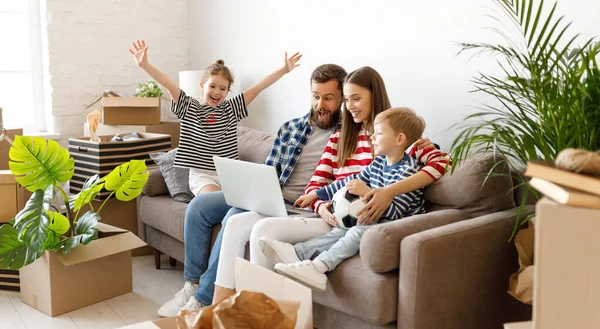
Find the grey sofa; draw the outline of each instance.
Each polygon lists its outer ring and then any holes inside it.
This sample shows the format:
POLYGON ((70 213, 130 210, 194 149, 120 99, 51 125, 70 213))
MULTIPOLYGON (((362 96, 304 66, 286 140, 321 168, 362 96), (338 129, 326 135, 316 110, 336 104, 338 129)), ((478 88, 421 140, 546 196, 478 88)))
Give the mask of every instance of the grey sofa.
MULTIPOLYGON (((517 213, 512 189, 514 184, 509 177, 491 177, 482 188, 485 174, 496 163, 491 155, 468 160, 451 175, 446 175, 437 182, 426 188, 425 196, 429 213, 373 227, 366 232, 361 243, 360 254, 346 261, 330 274, 326 293, 313 293, 314 327, 319 328, 475 329, 501 329, 504 322, 531 319, 531 309, 512 299, 506 291, 510 274, 518 268, 516 250, 508 241, 517 213)), ((143 194, 138 200, 138 219, 140 236, 153 248, 180 261, 184 261, 183 240, 183 219, 187 205, 171 200, 159 170, 154 169, 143 194)), ((263 162, 269 152, 273 139, 268 134, 242 127, 238 130, 240 157, 244 161, 263 162)), ((496 166, 496 172, 507 173, 507 167, 496 166)))

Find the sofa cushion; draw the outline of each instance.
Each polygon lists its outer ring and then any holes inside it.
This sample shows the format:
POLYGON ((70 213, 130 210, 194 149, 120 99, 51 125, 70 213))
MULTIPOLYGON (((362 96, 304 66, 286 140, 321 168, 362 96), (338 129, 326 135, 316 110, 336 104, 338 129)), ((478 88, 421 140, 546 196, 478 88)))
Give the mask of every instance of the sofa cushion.
POLYGON ((238 147, 240 160, 258 163, 264 163, 271 150, 275 138, 265 132, 241 126, 238 126, 238 147))
POLYGON ((190 189, 189 184, 189 168, 184 168, 174 167, 174 162, 177 151, 177 147, 167 152, 158 152, 149 154, 151 158, 159 167, 170 194, 174 200, 181 202, 189 203, 193 199, 194 195, 190 189))
POLYGON ((313 292, 313 301, 317 303, 368 322, 380 325, 384 325, 397 320, 398 294, 399 280, 397 270, 382 274, 373 272, 366 268, 359 255, 345 261, 334 270, 328 274, 328 280, 326 292, 313 292))
POLYGON ((185 215, 188 204, 174 201, 169 195, 162 195, 153 197, 143 196, 139 202, 138 218, 144 223, 158 230, 167 234, 183 243, 184 239, 183 232, 185 215))
POLYGON ((504 163, 497 164, 497 159, 492 153, 468 158, 459 165, 452 174, 448 173, 433 184, 425 188, 425 198, 428 202, 447 207, 456 208, 466 212, 475 217, 515 207, 512 190, 513 185, 508 166, 504 163), (493 168, 493 176, 487 177, 487 173, 493 168))
POLYGON ((147 183, 142 189, 143 194, 150 196, 154 196, 166 194, 170 194, 166 184, 159 167, 158 166, 148 167, 149 177, 147 183))
POLYGON ((373 226, 366 231, 361 240, 360 247, 361 257, 366 266, 372 271, 379 273, 383 273, 397 269, 400 263, 400 244, 404 238, 413 234, 433 228, 442 226, 464 220, 470 218, 468 214, 462 211, 455 209, 446 209, 423 214, 417 215, 378 225, 373 226))

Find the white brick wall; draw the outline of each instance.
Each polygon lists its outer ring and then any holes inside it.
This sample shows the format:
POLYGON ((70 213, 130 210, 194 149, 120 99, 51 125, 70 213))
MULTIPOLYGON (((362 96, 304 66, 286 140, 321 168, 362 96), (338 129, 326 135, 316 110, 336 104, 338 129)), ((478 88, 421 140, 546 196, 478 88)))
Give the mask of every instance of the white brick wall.
MULTIPOLYGON (((189 66, 189 0, 48 0, 43 0, 41 8, 46 11, 46 23, 42 18, 42 24, 47 24, 47 35, 43 35, 46 106, 49 113, 47 131, 62 134, 62 144, 66 144, 67 138, 83 136, 82 126, 86 116, 93 108, 85 110, 85 106, 91 103, 107 89, 130 94, 134 93, 138 82, 147 80, 149 76, 135 65, 134 61, 127 49, 135 39, 145 39, 149 48, 149 61, 177 82, 178 71, 187 70, 189 66)), ((177 120, 168 110, 168 102, 163 102, 162 120, 177 120)))

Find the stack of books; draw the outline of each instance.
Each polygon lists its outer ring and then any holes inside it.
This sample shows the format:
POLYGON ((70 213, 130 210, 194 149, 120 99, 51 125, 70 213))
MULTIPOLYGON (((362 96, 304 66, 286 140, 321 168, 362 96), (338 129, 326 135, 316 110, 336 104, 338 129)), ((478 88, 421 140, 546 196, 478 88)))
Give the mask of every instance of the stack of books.
POLYGON ((580 174, 560 169, 555 167, 553 161, 536 161, 528 163, 527 169, 524 176, 532 177, 529 183, 531 186, 541 193, 560 204, 582 207, 600 209, 600 176, 596 176, 580 174))

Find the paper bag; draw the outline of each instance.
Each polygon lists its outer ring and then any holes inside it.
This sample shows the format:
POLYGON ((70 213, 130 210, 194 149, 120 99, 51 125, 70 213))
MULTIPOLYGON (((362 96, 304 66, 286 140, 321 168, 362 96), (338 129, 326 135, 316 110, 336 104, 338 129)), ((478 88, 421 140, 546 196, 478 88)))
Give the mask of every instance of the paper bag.
POLYGON ((533 289, 534 285, 533 281, 535 267, 533 262, 534 260, 534 246, 535 228, 531 225, 529 228, 519 231, 515 238, 515 246, 517 250, 520 268, 517 272, 512 274, 509 280, 509 294, 523 303, 531 305, 533 301, 533 289))
POLYGON ((264 294, 255 292, 242 291, 224 300, 215 306, 207 307, 195 312, 183 311, 179 314, 177 324, 179 329, 233 329, 237 328, 260 329, 264 328, 275 329, 293 329, 296 323, 299 302, 279 301, 275 301, 264 294))

